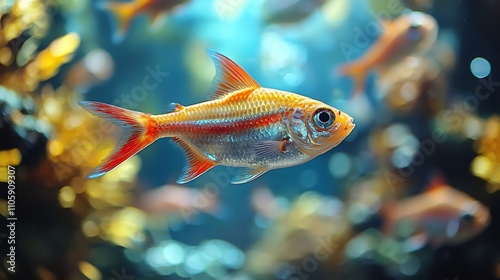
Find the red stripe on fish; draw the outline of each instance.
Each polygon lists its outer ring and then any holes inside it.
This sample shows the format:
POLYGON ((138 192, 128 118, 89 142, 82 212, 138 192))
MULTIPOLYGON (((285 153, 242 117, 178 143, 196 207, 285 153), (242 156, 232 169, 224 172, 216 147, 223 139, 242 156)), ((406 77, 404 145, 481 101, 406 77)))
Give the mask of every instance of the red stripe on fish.
POLYGON ((228 120, 227 122, 222 121, 222 119, 220 123, 172 123, 168 124, 169 128, 167 129, 172 133, 180 133, 193 132, 207 134, 214 134, 237 133, 243 133, 248 130, 257 129, 269 126, 280 121, 284 115, 283 111, 278 113, 276 113, 246 120, 236 121, 232 121, 228 120))

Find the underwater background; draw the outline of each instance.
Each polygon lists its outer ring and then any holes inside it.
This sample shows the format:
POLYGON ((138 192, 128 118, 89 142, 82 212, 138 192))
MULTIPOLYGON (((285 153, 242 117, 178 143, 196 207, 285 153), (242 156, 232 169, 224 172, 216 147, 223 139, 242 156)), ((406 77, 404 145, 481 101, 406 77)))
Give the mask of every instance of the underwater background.
POLYGON ((181 1, 137 0, 130 2, 152 4, 151 10, 138 13, 122 31, 108 1, 73 0, 0 0, 0 211, 5 225, 0 228, 1 267, 0 279, 237 279, 500 279, 500 45, 500 1, 400 0, 202 0, 181 1), (218 166, 185 185, 175 184, 186 162, 183 152, 168 139, 160 139, 103 177, 87 180, 86 175, 110 152, 124 131, 85 112, 77 101, 93 100, 151 114, 163 114, 173 101, 185 106, 205 101, 216 70, 206 50, 218 51, 241 65, 261 86, 289 91, 320 100, 353 116, 356 128, 338 147, 304 164, 271 171, 244 185, 230 185, 231 168, 218 166), (341 67, 359 59, 384 38, 384 26, 415 10, 435 17, 437 37, 425 52, 412 52, 380 69, 368 70, 362 93, 355 94, 353 78, 341 74, 341 67), (476 219, 468 210, 472 202, 489 214, 486 224, 463 226, 461 219, 476 219), (437 196, 433 190, 437 181, 448 189, 445 196, 437 196), (392 219, 401 224, 393 233, 386 230, 392 219), (411 213, 399 219, 400 209, 411 213))

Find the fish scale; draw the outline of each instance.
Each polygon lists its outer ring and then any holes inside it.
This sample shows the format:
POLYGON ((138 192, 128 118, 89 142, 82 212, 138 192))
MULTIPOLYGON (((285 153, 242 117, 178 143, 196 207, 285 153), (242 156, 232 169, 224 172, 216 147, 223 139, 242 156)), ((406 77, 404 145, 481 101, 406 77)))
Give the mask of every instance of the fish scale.
POLYGON ((263 88, 235 63, 221 54, 209 51, 216 66, 216 76, 213 82, 210 95, 212 100, 188 106, 173 103, 171 111, 161 115, 153 115, 129 110, 98 102, 83 101, 79 104, 92 114, 110 121, 124 128, 127 132, 113 151, 90 173, 89 178, 102 176, 159 138, 169 137, 182 148, 186 155, 187 163, 177 183, 187 183, 217 165, 241 167, 242 171, 231 178, 231 184, 244 183, 253 180, 271 169, 280 168, 296 165, 306 162, 338 145, 354 128, 353 119, 339 110, 321 102, 295 93, 263 88))

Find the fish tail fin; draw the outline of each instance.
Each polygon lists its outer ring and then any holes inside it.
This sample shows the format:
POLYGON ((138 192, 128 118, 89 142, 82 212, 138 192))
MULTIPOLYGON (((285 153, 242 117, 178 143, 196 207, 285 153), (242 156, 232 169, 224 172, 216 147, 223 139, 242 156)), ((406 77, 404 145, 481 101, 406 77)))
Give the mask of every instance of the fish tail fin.
POLYGON ((135 5, 130 2, 103 2, 98 4, 98 7, 109 12, 116 21, 115 31, 113 35, 113 40, 115 43, 119 43, 123 41, 128 30, 131 22, 135 14, 135 5))
POLYGON ((98 166, 89 173, 88 178, 96 178, 105 174, 155 141, 159 136, 154 120, 150 114, 143 113, 129 110, 99 102, 87 101, 80 101, 79 105, 92 114, 103 119, 111 122, 125 129, 126 133, 113 150, 98 166))
POLYGON ((339 74, 343 76, 349 76, 353 78, 354 82, 354 95, 360 94, 361 93, 365 91, 365 86, 366 72, 364 66, 360 63, 358 63, 354 62, 356 63, 352 63, 342 66, 339 70, 339 74))

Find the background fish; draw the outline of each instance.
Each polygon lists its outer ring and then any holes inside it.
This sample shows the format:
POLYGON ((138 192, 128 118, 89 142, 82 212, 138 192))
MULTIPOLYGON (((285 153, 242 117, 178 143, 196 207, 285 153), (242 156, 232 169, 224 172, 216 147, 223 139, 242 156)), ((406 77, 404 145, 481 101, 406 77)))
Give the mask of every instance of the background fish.
POLYGON ((161 16, 183 3, 190 1, 188 0, 134 0, 131 2, 105 2, 99 5, 102 9, 108 10, 113 15, 117 22, 117 29, 113 39, 116 42, 121 42, 123 39, 133 19, 140 14, 144 13, 149 15, 153 22, 157 21, 161 16))
POLYGON ((490 221, 490 216, 489 209, 471 197, 447 185, 442 179, 436 178, 424 193, 398 202, 390 206, 386 206, 383 210, 386 218, 385 225, 385 233, 396 234, 399 226, 407 225, 414 229, 412 236, 407 244, 409 248, 419 248, 427 243, 435 247, 443 245, 454 245, 462 243, 474 237, 483 231, 488 225, 490 221))
POLYGON ((358 93, 364 91, 364 84, 366 77, 370 71, 383 69, 393 65, 409 55, 418 52, 423 52, 429 49, 436 39, 438 27, 436 21, 432 16, 419 12, 413 12, 401 16, 393 21, 387 22, 381 22, 383 28, 383 32, 379 38, 363 56, 357 60, 341 67, 340 74, 350 76, 354 79, 354 93, 358 93))
POLYGON ((217 198, 210 196, 204 194, 202 190, 197 190, 180 186, 167 184, 154 189, 140 195, 137 200, 137 206, 147 212, 153 214, 164 215, 170 213, 193 213, 196 211, 212 212, 216 210, 217 206, 217 198))
POLYGON ((211 96, 213 100, 186 107, 174 103, 172 112, 155 116, 144 113, 132 111, 99 102, 81 101, 80 105, 92 114, 108 120, 126 129, 128 133, 98 167, 90 173, 89 178, 94 178, 103 175, 159 138, 170 137, 183 149, 187 156, 188 164, 177 183, 189 182, 216 165, 245 167, 233 176, 231 183, 244 183, 254 179, 271 169, 286 167, 304 163, 338 145, 354 129, 353 118, 337 109, 318 101, 293 93, 260 87, 243 69, 226 57, 218 53, 208 51, 216 65, 217 73, 211 89, 211 96))

